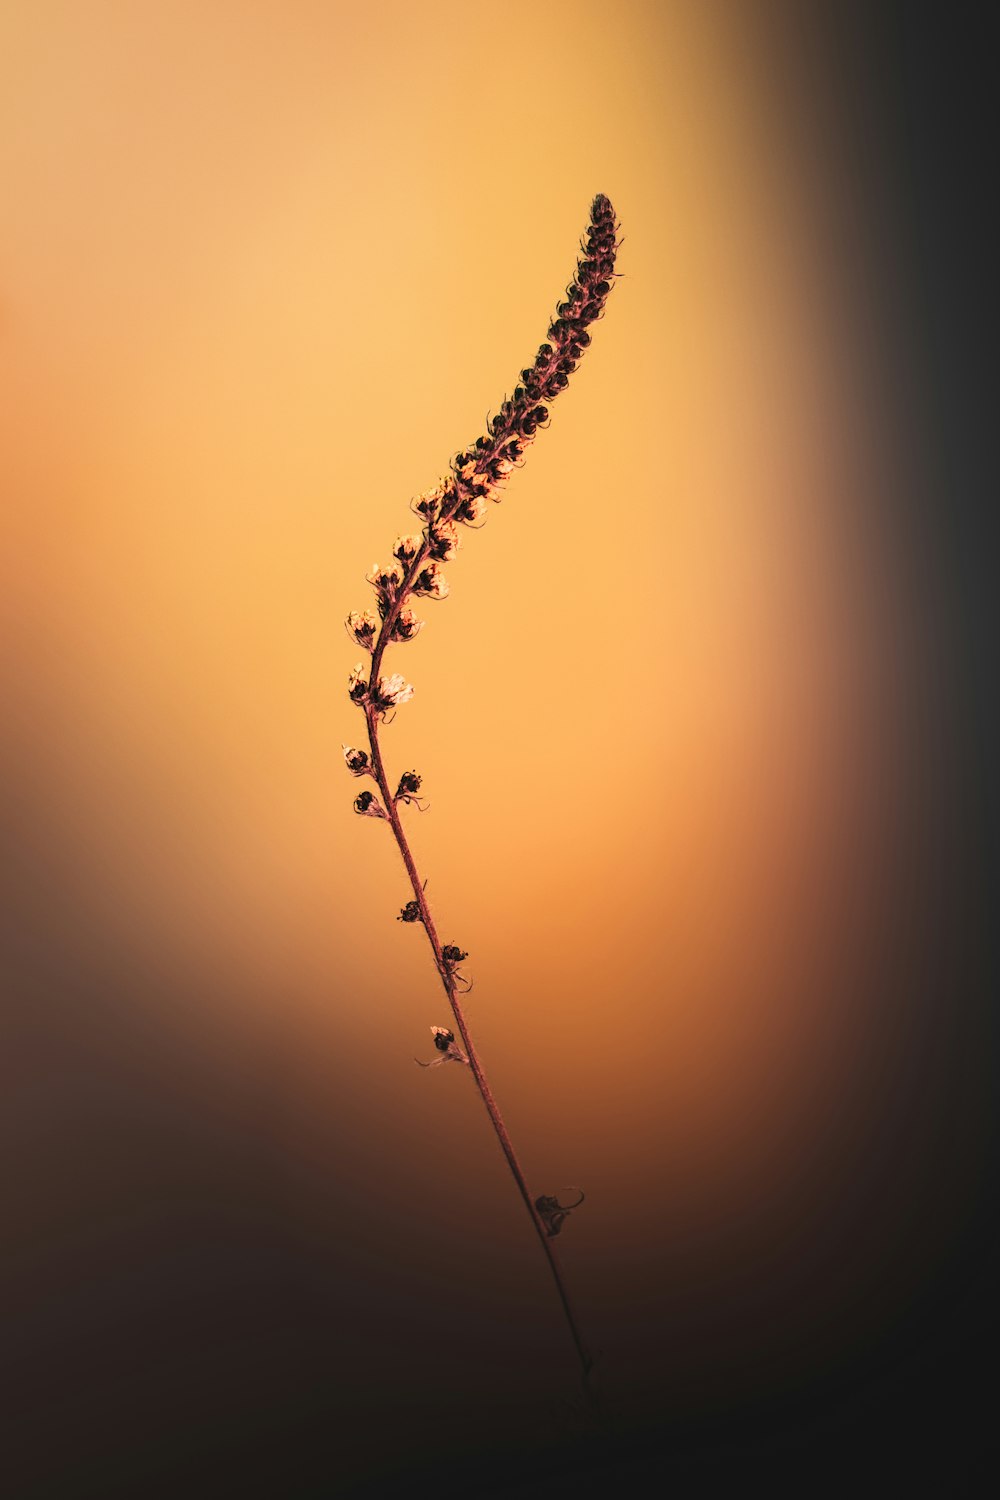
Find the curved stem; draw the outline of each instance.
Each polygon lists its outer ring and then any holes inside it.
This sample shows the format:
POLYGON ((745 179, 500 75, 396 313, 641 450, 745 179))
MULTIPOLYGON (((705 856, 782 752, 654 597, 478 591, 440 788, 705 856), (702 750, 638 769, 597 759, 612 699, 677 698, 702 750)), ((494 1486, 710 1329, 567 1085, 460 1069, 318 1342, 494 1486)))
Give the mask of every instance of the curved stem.
MULTIPOLYGON (((545 1253, 582 1367, 585 1387, 588 1391, 593 1360, 582 1336, 552 1239, 536 1207, 499 1108, 472 1040, 465 1015, 456 989, 454 975, 444 955, 428 903, 384 768, 378 736, 378 714, 369 701, 365 710, 373 769, 388 820, 405 865, 438 972, 463 1043, 476 1084, 507 1162, 545 1253)), ((373 660, 372 682, 376 679, 378 665, 393 616, 387 616, 373 660)))

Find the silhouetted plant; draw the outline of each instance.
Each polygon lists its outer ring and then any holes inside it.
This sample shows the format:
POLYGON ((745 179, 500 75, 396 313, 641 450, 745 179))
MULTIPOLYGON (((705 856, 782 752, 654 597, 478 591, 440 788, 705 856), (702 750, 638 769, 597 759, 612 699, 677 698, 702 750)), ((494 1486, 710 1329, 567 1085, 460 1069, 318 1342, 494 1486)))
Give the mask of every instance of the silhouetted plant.
POLYGON ((422 523, 421 532, 397 537, 388 566, 374 565, 366 578, 374 590, 377 613, 352 611, 345 622, 352 639, 372 656, 369 666, 359 662, 349 677, 349 696, 365 715, 369 750, 344 746, 346 765, 353 776, 373 778, 380 795, 363 789, 353 803, 358 814, 388 821, 414 891, 397 918, 407 924, 422 924, 461 1039, 460 1047, 451 1028, 431 1026, 437 1057, 426 1068, 454 1060, 469 1067, 548 1261, 582 1366, 588 1392, 593 1360, 581 1333, 553 1242, 574 1204, 564 1205, 553 1195, 532 1196, 471 1036, 462 1001, 470 985, 459 967, 469 957, 456 943, 441 943, 401 820, 400 805, 420 805, 421 777, 413 770, 402 773, 394 793, 384 767, 379 733, 390 712, 411 699, 414 690, 400 674, 381 675, 382 660, 388 645, 412 640, 423 627, 410 605, 411 598, 444 599, 450 592, 442 564, 452 561, 460 544, 460 526, 476 528, 485 517, 489 500, 499 501, 501 488, 549 417, 548 406, 566 386, 591 338, 589 326, 602 316, 615 275, 618 225, 609 198, 599 194, 592 203, 588 230, 574 276, 532 364, 521 371, 519 384, 488 423, 488 431, 452 459, 448 473, 431 489, 414 499, 411 507, 422 523))

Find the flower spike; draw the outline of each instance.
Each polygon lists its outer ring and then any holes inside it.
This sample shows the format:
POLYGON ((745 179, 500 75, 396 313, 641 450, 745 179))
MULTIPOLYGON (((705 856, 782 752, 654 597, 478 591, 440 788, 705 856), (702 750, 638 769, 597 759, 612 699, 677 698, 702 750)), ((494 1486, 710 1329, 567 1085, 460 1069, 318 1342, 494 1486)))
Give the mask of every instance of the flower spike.
POLYGON ((402 773, 394 793, 383 762, 378 731, 393 710, 413 697, 413 687, 398 673, 382 675, 383 656, 390 645, 411 641, 423 627, 412 608, 414 598, 444 599, 450 592, 443 565, 452 563, 460 547, 461 526, 478 530, 537 435, 549 425, 552 404, 566 386, 591 340, 591 326, 603 316, 616 273, 618 225, 610 200, 601 193, 592 200, 588 227, 574 274, 532 362, 522 369, 515 387, 486 422, 486 430, 453 457, 439 482, 410 501, 421 531, 397 537, 388 566, 374 565, 366 577, 375 594, 375 611, 351 611, 346 622, 349 635, 370 657, 370 669, 357 665, 349 679, 349 696, 365 713, 370 752, 344 746, 345 763, 352 776, 372 776, 382 799, 366 789, 353 802, 358 814, 389 822, 414 892, 396 918, 405 924, 424 925, 441 981, 468 1053, 456 1044, 454 1030, 432 1026, 436 1058, 418 1065, 429 1069, 453 1060, 468 1066, 547 1257, 587 1383, 593 1362, 580 1331, 551 1241, 584 1196, 566 1205, 553 1195, 532 1196, 481 1064, 470 1040, 462 1005, 471 985, 459 967, 469 955, 454 942, 441 946, 402 822, 400 804, 420 806, 421 777, 413 770, 402 773))
POLYGON ((505 400, 489 425, 489 432, 478 438, 470 449, 456 455, 452 465, 459 505, 449 514, 460 520, 468 520, 462 509, 484 496, 499 501, 499 488, 536 434, 549 420, 548 405, 566 386, 585 348, 592 342, 588 327, 603 315, 614 277, 618 226, 611 203, 605 195, 597 194, 591 206, 590 224, 573 280, 532 365, 523 370, 513 397, 505 400))

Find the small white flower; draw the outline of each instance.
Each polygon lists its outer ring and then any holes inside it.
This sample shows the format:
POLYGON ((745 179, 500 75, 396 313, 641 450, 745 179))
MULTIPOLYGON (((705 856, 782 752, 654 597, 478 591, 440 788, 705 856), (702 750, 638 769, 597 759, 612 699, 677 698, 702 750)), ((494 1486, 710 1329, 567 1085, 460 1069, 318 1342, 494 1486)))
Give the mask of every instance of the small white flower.
POLYGON ((379 679, 377 697, 380 704, 385 707, 395 707, 411 700, 413 696, 413 686, 407 683, 401 674, 393 674, 387 677, 379 679))

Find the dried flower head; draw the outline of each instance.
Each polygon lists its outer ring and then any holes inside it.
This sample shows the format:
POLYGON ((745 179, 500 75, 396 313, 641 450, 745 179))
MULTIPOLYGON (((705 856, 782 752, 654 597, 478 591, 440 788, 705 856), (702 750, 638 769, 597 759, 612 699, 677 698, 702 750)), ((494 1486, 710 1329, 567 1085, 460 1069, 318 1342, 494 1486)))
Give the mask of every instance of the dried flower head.
POLYGON ((420 788, 422 779, 416 772, 411 770, 401 775, 395 796, 397 800, 417 793, 420 788))
POLYGON ((356 704, 361 704, 366 700, 368 691, 367 671, 362 663, 358 663, 351 672, 349 679, 349 695, 356 704))
POLYGON ((378 622, 374 614, 368 610, 362 612, 352 611, 347 618, 346 625, 348 632, 359 646, 372 652, 378 626, 378 622))
POLYGON ((458 527, 453 521, 441 521, 430 527, 428 533, 429 555, 431 559, 443 562, 451 560, 460 545, 458 527))
POLYGON ((418 575, 412 587, 415 594, 435 599, 442 599, 448 596, 449 586, 440 565, 432 560, 418 575))
POLYGON ((352 775, 359 776, 372 773, 369 757, 366 751, 344 745, 343 748, 346 765, 352 775))
POLYGON ((468 953, 462 950, 456 944, 448 944, 443 947, 442 951, 442 955, 447 965, 453 966, 463 961, 468 957, 468 953))
POLYGON ((422 538, 415 535, 405 535, 397 538, 393 548, 393 555, 406 566, 415 557, 421 546, 422 538))
POLYGON ((449 474, 441 477, 436 485, 415 498, 411 503, 411 509, 429 523, 449 509, 454 496, 454 478, 449 474))
POLYGON ((403 581, 403 571, 398 562, 384 568, 375 563, 365 578, 375 590, 380 614, 383 619, 394 602, 403 581))
POLYGON ((453 1031, 445 1027, 431 1026, 431 1030, 434 1038, 434 1046, 440 1055, 430 1063, 420 1063, 419 1059, 414 1059, 424 1068, 439 1066, 445 1062, 451 1060, 461 1063, 468 1064, 469 1060, 465 1052, 457 1046, 453 1031))
POLYGON ((475 525, 481 521, 488 509, 487 502, 483 494, 471 493, 465 496, 454 512, 454 519, 467 525, 475 525))
POLYGON ((390 637, 393 642, 400 642, 412 640, 423 627, 424 622, 417 619, 412 609, 405 605, 399 611, 393 624, 390 637))
POLYGON ((558 1234, 569 1213, 581 1205, 586 1195, 578 1188, 567 1189, 578 1194, 577 1201, 569 1205, 562 1205, 556 1196, 543 1194, 536 1198, 535 1206, 546 1227, 547 1234, 552 1237, 558 1234))
POLYGON ((397 920, 407 923, 414 923, 422 920, 419 904, 416 900, 409 900, 401 910, 397 920))
POLYGON ((371 791, 365 790, 360 793, 354 802, 355 811, 361 815, 384 819, 385 813, 379 801, 371 791))

